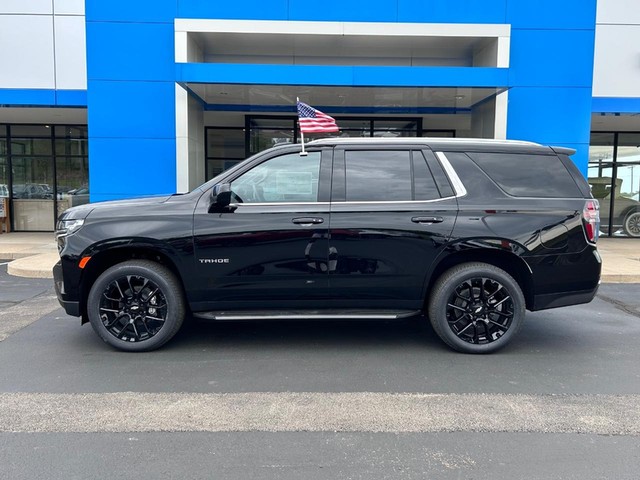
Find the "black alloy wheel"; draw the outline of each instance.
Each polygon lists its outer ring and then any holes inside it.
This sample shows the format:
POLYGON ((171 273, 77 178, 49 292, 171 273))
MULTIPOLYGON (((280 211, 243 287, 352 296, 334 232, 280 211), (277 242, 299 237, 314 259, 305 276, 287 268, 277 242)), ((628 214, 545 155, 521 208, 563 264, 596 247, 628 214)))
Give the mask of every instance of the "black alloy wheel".
POLYGON ((135 275, 126 275, 112 281, 103 292, 99 309, 102 322, 109 333, 119 339, 130 342, 138 342, 147 340, 157 334, 166 322, 167 312, 167 306, 166 299, 158 286, 146 277, 135 275))
POLYGON ((149 261, 129 261, 114 266, 105 271, 95 282, 90 292, 87 303, 88 315, 93 328, 105 342, 119 349, 129 351, 148 351, 160 347, 176 334, 183 322, 185 310, 181 288, 173 274, 163 266, 149 261))
POLYGON ((521 327, 524 317, 525 304, 523 295, 517 282, 506 272, 492 265, 481 263, 468 263, 456 266, 443 274, 436 283, 429 304, 429 318, 434 329, 443 341, 456 350, 468 353, 489 353, 504 347, 521 327))
POLYGON ((514 314, 513 309, 513 301, 502 284, 489 278, 479 277, 474 277, 459 284, 450 296, 447 305, 447 320, 449 327, 459 338, 468 343, 475 344, 486 344, 497 340, 506 333, 511 325, 514 314))

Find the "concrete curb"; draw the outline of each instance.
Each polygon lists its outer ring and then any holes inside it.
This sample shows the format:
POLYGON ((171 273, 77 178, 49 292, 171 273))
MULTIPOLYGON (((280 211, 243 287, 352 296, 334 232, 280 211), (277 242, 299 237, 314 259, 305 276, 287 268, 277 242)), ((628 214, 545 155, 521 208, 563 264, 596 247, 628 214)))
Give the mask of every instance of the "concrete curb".
POLYGON ((28 256, 14 260, 7 265, 7 273, 16 276, 30 278, 53 278, 52 268, 58 262, 59 256, 57 252, 51 252, 28 256))
POLYGON ((640 283, 640 275, 622 275, 609 274, 605 275, 601 275, 601 283, 625 283, 627 284, 640 283))

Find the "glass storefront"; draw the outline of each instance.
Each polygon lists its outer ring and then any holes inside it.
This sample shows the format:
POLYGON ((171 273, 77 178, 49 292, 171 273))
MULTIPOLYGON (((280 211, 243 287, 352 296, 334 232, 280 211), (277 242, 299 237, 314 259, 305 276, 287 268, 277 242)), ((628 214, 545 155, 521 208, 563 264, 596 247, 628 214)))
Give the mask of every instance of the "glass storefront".
POLYGON ((0 125, 0 196, 8 196, 13 231, 53 231, 57 214, 72 206, 88 202, 88 171, 87 126, 17 125, 0 125))
MULTIPOLYGON (((274 116, 264 116, 246 116, 244 128, 220 127, 206 127, 206 173, 207 179, 211 178, 251 155, 277 145, 299 142, 300 136, 296 117, 274 116)), ((424 136, 455 137, 455 130, 422 130, 422 118, 379 118, 345 117, 335 116, 336 120, 340 128, 340 136, 347 137, 411 137, 424 136)), ((318 137, 312 136, 307 140, 311 140, 318 137)))
POLYGON ((614 132, 592 132, 589 159, 588 180, 595 198, 599 199, 600 205, 601 229, 604 234, 610 236, 640 238, 640 133, 614 132))

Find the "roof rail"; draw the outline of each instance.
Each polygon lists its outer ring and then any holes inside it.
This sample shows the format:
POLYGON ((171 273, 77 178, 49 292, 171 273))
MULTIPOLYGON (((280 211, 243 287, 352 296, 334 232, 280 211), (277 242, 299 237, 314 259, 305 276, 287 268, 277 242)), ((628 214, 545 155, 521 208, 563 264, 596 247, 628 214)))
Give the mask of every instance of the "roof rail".
POLYGON ((542 146, 541 144, 533 142, 517 140, 506 140, 492 139, 470 138, 432 137, 350 137, 346 138, 342 137, 334 137, 315 140, 308 142, 309 145, 359 143, 390 143, 407 144, 426 143, 430 144, 435 143, 446 143, 498 145, 542 146))

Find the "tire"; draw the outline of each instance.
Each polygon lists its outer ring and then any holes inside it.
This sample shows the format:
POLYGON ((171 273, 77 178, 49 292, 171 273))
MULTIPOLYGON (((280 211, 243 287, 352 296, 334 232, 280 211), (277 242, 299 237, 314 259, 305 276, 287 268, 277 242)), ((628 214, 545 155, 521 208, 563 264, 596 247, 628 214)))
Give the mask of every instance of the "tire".
POLYGON ((95 332, 108 344, 120 350, 131 352, 151 351, 160 347, 172 338, 181 327, 185 316, 185 302, 181 286, 172 272, 165 267, 155 262, 143 260, 134 260, 114 265, 101 274, 93 285, 87 299, 87 311, 90 322, 95 332))
POLYGON ((444 272, 436 281, 428 302, 428 316, 433 329, 442 340, 453 349, 463 353, 482 354, 491 353, 505 347, 518 332, 523 324, 525 312, 525 300, 521 289, 515 279, 502 269, 486 263, 475 262, 458 265, 444 272))
POLYGON ((628 213, 625 218, 623 226, 625 233, 630 237, 636 238, 640 237, 640 211, 634 211, 628 213))

